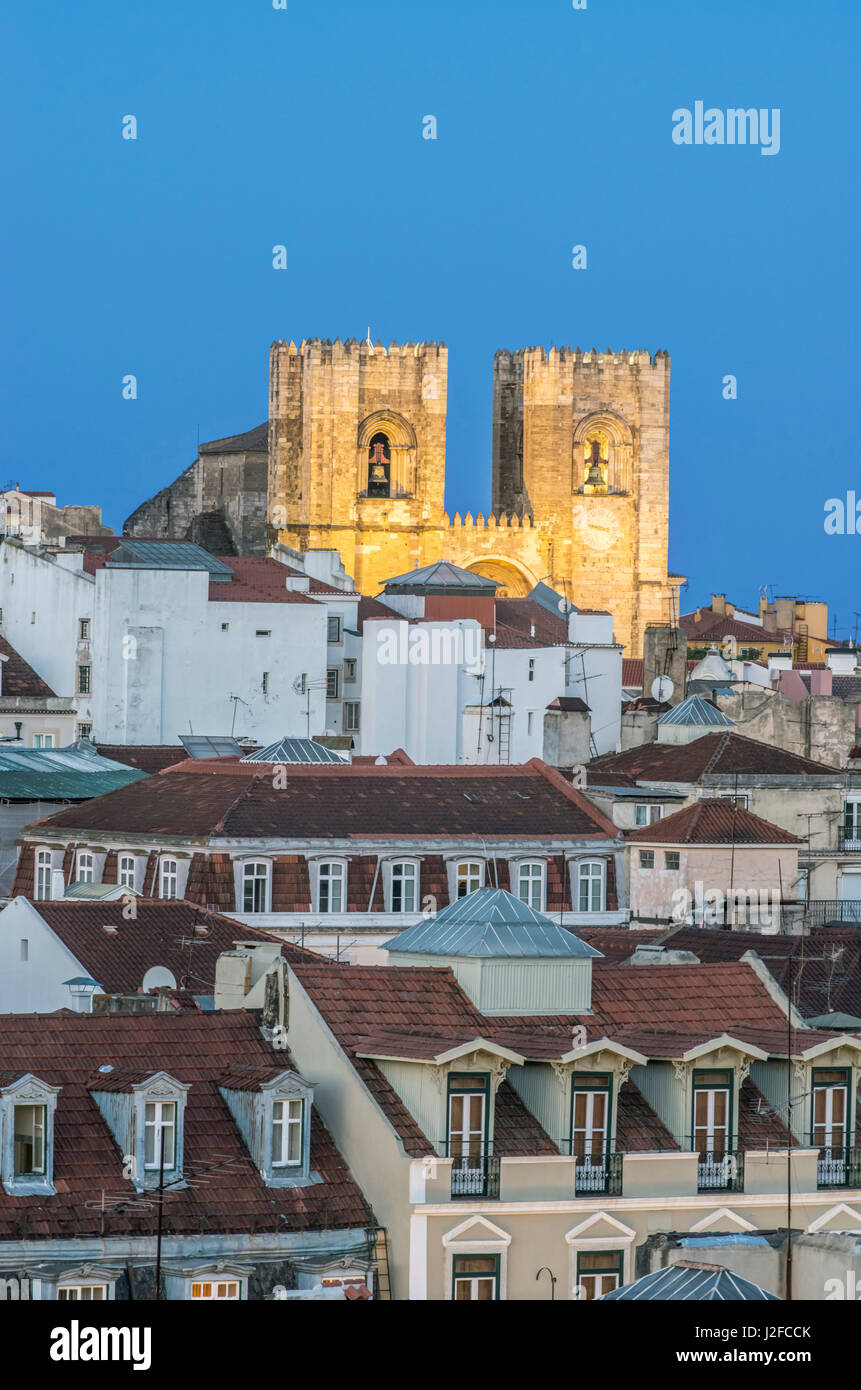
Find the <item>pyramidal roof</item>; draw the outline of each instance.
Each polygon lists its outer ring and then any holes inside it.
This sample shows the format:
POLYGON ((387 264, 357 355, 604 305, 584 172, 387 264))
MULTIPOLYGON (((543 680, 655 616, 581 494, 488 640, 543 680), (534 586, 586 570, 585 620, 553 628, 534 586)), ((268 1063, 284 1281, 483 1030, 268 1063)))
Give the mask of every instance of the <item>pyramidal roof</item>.
POLYGON ((264 748, 244 756, 240 761, 251 763, 303 764, 308 763, 345 763, 345 759, 341 757, 337 753, 309 738, 295 737, 285 737, 264 748))
POLYGON ((384 586, 384 592, 413 593, 419 594, 436 591, 455 594, 495 594, 498 587, 496 581, 471 571, 465 570, 447 561, 439 561, 427 566, 387 579, 384 586))
POLYGON ((658 721, 658 725, 695 725, 719 727, 734 727, 734 721, 710 702, 697 695, 691 695, 678 705, 661 715, 658 721))
POLYGON ((383 949, 431 955, 492 958, 579 957, 583 958, 601 956, 600 952, 507 891, 495 887, 476 890, 453 902, 441 911, 405 930, 387 944, 383 949))

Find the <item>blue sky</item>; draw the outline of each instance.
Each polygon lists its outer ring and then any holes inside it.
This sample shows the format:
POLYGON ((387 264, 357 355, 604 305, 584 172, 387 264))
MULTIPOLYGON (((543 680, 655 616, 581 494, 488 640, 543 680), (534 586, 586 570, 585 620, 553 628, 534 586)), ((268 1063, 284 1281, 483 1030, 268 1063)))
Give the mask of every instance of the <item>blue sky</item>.
POLYGON ((490 499, 491 377, 494 350, 532 344, 665 349, 672 355, 670 567, 690 575, 684 609, 723 590, 742 603, 755 602, 761 587, 828 599, 841 637, 854 632, 861 535, 826 536, 823 503, 861 486, 857 449, 859 196, 857 82, 861 9, 855 0, 731 0, 707 6, 684 0, 593 0, 576 12, 569 0, 291 1, 279 12, 266 0, 6 0, 0 27, 5 178, 1 481, 56 490, 61 501, 100 502, 111 526, 193 461, 198 440, 245 430, 266 417, 268 345, 275 338, 361 336, 370 323, 373 339, 444 339, 449 347, 448 508, 486 510, 490 499), (700 99, 709 106, 781 109, 781 152, 766 157, 755 147, 674 145, 671 113, 700 99), (588 246, 588 271, 571 269, 571 246, 588 246), (272 270, 272 246, 287 245, 288 270, 272 270), (125 374, 138 376, 139 399, 122 400, 125 374), (138 140, 120 138, 125 114, 137 116, 138 140), (422 140, 422 117, 437 117, 438 140, 422 140), (738 400, 722 398, 724 375, 737 376, 738 400))

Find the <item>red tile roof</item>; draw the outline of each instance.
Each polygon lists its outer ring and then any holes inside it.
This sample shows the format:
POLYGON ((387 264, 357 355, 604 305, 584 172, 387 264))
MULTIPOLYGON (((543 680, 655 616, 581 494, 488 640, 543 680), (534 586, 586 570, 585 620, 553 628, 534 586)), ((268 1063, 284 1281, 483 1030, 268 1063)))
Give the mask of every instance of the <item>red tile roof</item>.
MULTIPOLYGON (((136 920, 128 921, 122 917, 122 903, 99 900, 41 901, 30 904, 106 993, 140 993, 145 973, 155 965, 168 968, 180 986, 185 980, 192 995, 213 993, 216 961, 221 952, 232 950, 236 941, 275 942, 278 938, 183 900, 136 899, 136 920), (206 926, 207 934, 195 933, 195 926, 206 926), (116 932, 105 932, 105 925, 116 927, 116 932)), ((282 955, 287 959, 321 961, 312 951, 282 941, 282 955)))
POLYGON ((156 773, 187 759, 186 750, 180 745, 112 745, 96 744, 97 750, 102 757, 133 767, 150 774, 156 773))
MULTIPOLYGON (((123 1178, 123 1157, 90 1092, 103 1064, 144 1076, 163 1070, 189 1086, 185 1126, 185 1170, 193 1173, 196 1167, 205 1180, 172 1193, 165 1205, 165 1232, 200 1238, 234 1232, 259 1234, 364 1227, 372 1220, 370 1210, 315 1110, 311 1122, 311 1167, 324 1181, 300 1188, 268 1189, 254 1166, 240 1132, 218 1088, 228 1066, 261 1069, 261 1078, 271 1073, 274 1051, 261 1035, 256 1016, 241 1010, 228 1013, 156 1013, 144 1015, 0 1015, 0 1047, 5 1081, 29 1073, 60 1089, 55 1116, 54 1196, 4 1196, 0 1202, 0 1236, 6 1240, 75 1237, 154 1236, 154 1210, 126 1199, 135 1195, 123 1178), (99 1211, 102 1192, 110 1211, 99 1211)), ((291 1067, 288 1053, 278 1053, 275 1064, 291 1067)))
POLYGON ((674 1137, 645 1099, 635 1084, 628 1079, 619 1089, 618 1096, 616 1134, 616 1150, 622 1152, 676 1151, 679 1147, 674 1137))
POLYGON ((260 557, 218 556, 219 561, 228 566, 235 573, 232 581, 211 579, 209 585, 209 602, 282 603, 302 603, 307 604, 317 602, 308 594, 286 589, 287 569, 276 560, 260 557))
POLYGON ((782 645, 785 636, 790 634, 789 630, 780 629, 771 632, 762 627, 741 621, 729 616, 717 617, 710 623, 701 623, 688 632, 688 641, 697 645, 708 645, 730 638, 760 646, 768 644, 782 645))
POLYGON ((568 642, 568 628, 567 619, 560 614, 555 614, 529 597, 498 597, 495 601, 496 622, 508 628, 519 631, 521 635, 531 636, 533 625, 535 630, 534 636, 543 644, 556 644, 568 642))
POLYGON ((0 636, 0 653, 8 659, 0 664, 0 697, 13 696, 22 696, 42 699, 55 697, 55 693, 51 688, 19 654, 4 637, 0 636))
POLYGON ((327 838, 391 834, 418 836, 524 836, 564 835, 576 838, 618 838, 617 828, 554 769, 535 758, 524 765, 475 767, 390 764, 385 766, 291 765, 285 787, 274 787, 270 766, 224 759, 217 762, 193 761, 39 821, 40 829, 94 830, 194 837, 266 836, 327 838))
POLYGON ((728 800, 714 797, 703 799, 652 824, 626 832, 626 839, 637 842, 679 845, 696 844, 704 845, 725 844, 802 844, 800 838, 728 800))
MULTIPOLYGON (((431 1153, 431 1141, 442 1136, 425 1134, 373 1060, 356 1055, 370 1042, 377 1052, 390 1036, 393 1055, 437 1056, 444 1040, 449 1047, 481 1037, 535 1060, 559 1058, 571 1049, 572 1024, 585 1025, 590 1042, 605 1037, 652 1057, 673 1058, 725 1032, 781 1056, 786 1047, 786 1016, 748 963, 615 967, 601 964, 593 973, 592 1015, 483 1017, 461 989, 449 969, 417 967, 291 965, 291 969, 411 1154, 431 1153)), ((629 1092, 625 1136, 635 1146, 638 1134, 643 1147, 674 1147, 656 1116, 629 1092)), ((794 1045, 811 1046, 828 1035, 811 1030, 794 1029, 794 1045)), ((522 1151, 496 1147, 499 1153, 522 1151)), ((515 1143, 509 1131, 506 1144, 515 1143)), ((536 1142, 533 1134, 522 1142, 536 1142)))
POLYGON ((837 776, 839 770, 763 742, 751 739, 732 731, 704 735, 685 745, 651 743, 593 759, 588 766, 588 779, 593 784, 601 784, 605 773, 620 773, 639 781, 698 782, 705 774, 764 773, 769 775, 812 776, 837 776))
POLYGON ((357 624, 359 632, 363 631, 364 622, 376 620, 403 620, 404 615, 391 608, 379 599, 361 594, 358 605, 357 624))

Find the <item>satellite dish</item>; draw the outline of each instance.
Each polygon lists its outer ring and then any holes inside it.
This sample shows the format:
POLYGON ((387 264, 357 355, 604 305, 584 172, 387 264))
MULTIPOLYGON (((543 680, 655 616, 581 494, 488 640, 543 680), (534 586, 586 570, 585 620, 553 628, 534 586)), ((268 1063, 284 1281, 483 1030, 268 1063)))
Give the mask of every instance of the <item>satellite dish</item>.
POLYGON ((671 678, 666 675, 660 675, 654 679, 650 688, 652 697, 656 702, 667 703, 671 698, 674 691, 674 684, 671 678))

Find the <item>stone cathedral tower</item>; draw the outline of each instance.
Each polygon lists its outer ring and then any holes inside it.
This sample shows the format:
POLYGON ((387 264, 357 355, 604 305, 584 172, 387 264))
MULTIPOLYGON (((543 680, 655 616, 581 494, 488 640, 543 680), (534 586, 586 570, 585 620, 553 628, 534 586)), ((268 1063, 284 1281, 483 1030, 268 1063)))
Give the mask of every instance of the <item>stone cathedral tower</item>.
POLYGON ((444 509, 447 349, 443 343, 391 345, 310 340, 299 345, 277 342, 271 348, 268 512, 270 537, 297 549, 336 548, 359 589, 374 595, 388 578, 442 558, 494 578, 510 596, 525 595, 542 580, 581 608, 606 609, 614 614, 616 635, 631 655, 640 655, 645 625, 675 620, 681 576, 668 575, 669 425, 670 360, 666 353, 525 349, 495 354, 493 403, 493 504, 491 514, 449 518, 444 509))

